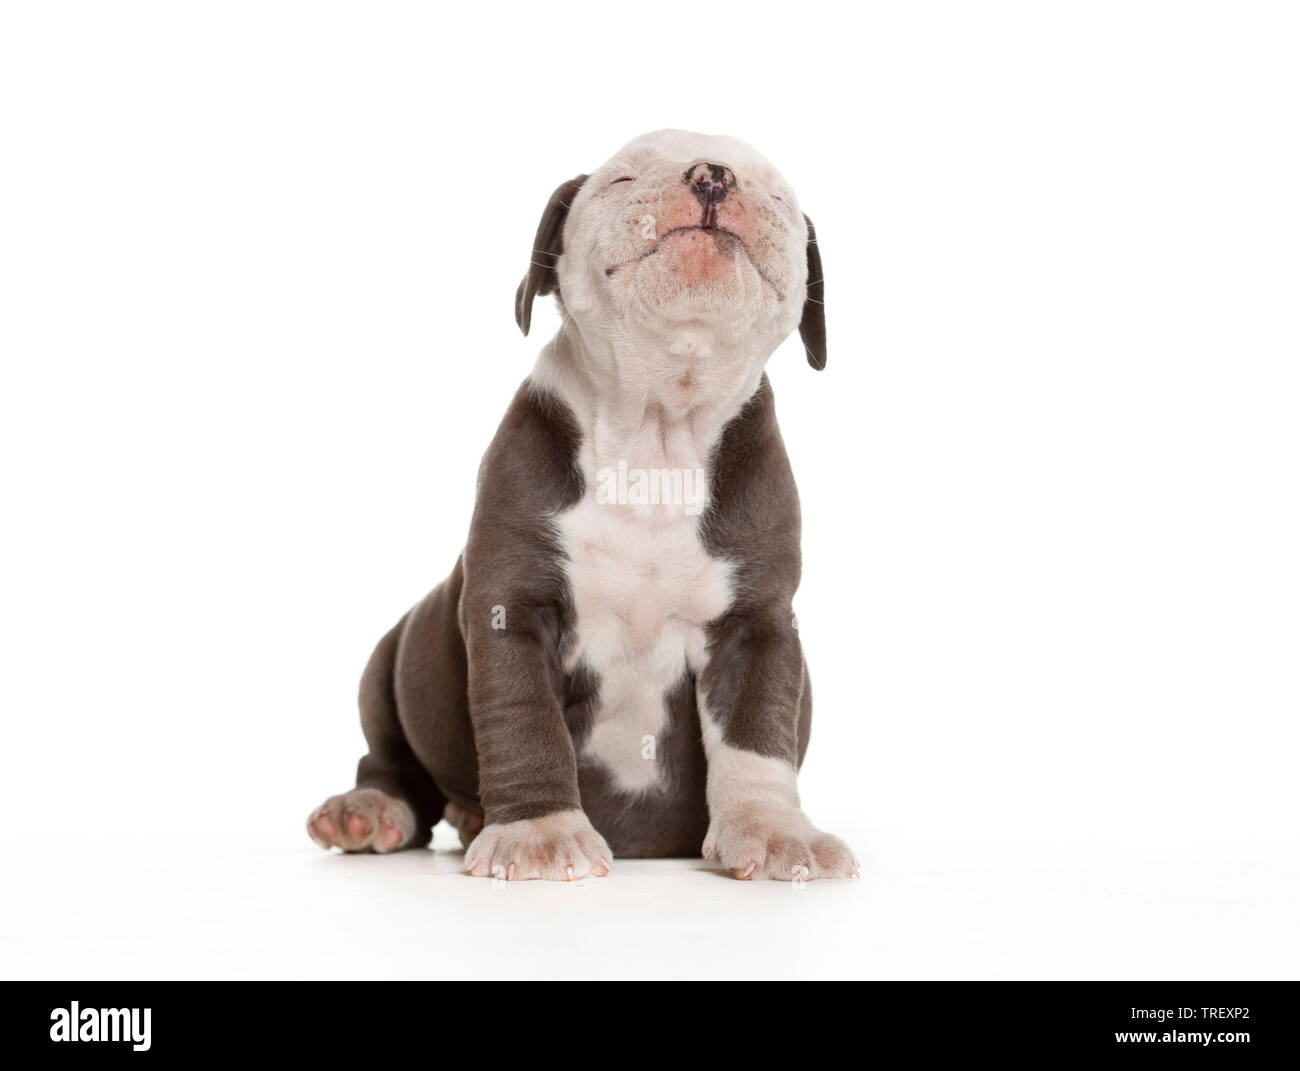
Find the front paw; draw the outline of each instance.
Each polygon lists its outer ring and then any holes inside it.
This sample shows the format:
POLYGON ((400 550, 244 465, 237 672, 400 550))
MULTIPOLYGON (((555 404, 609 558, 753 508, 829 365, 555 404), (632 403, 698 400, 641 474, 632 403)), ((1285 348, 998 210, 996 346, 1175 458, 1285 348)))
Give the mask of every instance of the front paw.
POLYGON ((816 829, 798 807, 767 804, 738 805, 729 808, 711 822, 703 847, 704 858, 720 862, 741 880, 764 878, 791 881, 800 881, 815 878, 846 878, 859 876, 858 866, 850 849, 839 838, 816 829))
POLYGON ((514 881, 536 879, 571 881, 588 876, 605 876, 612 866, 612 854, 604 839, 592 826, 581 810, 570 810, 535 819, 485 825, 466 852, 465 869, 473 875, 514 881))

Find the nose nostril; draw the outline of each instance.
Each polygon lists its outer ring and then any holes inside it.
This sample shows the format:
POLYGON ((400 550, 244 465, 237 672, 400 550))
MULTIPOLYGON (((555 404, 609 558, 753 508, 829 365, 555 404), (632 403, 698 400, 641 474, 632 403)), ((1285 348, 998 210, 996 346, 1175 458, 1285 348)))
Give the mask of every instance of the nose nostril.
POLYGON ((726 198, 728 190, 737 186, 734 172, 724 165, 705 161, 696 163, 690 166, 683 175, 683 181, 702 205, 703 211, 701 225, 707 228, 716 227, 717 213, 717 205, 726 198))
POLYGON ((718 186, 725 190, 736 187, 736 180, 734 172, 728 166, 706 161, 696 163, 687 169, 683 177, 685 183, 693 187, 698 186, 718 186))

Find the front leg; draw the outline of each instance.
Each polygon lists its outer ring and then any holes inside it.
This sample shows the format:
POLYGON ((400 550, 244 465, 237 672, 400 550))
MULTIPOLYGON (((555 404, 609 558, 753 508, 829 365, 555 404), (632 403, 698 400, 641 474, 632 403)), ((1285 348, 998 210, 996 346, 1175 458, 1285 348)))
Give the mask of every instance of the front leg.
POLYGON ((799 717, 806 681, 802 654, 789 612, 758 612, 729 615, 711 626, 706 665, 699 676, 698 697, 707 763, 707 798, 711 821, 703 847, 704 858, 719 861, 739 879, 769 878, 794 881, 822 877, 857 877, 859 869, 848 847, 838 838, 817 829, 802 811, 796 785, 799 756, 799 717))
POLYGON ((522 597, 507 603, 475 608, 468 599, 461 606, 467 644, 470 714, 478 757, 479 788, 486 822, 466 851, 466 868, 470 874, 509 880, 570 880, 609 873, 612 856, 608 846, 581 809, 574 747, 563 717, 563 674, 560 666, 557 610, 522 597))

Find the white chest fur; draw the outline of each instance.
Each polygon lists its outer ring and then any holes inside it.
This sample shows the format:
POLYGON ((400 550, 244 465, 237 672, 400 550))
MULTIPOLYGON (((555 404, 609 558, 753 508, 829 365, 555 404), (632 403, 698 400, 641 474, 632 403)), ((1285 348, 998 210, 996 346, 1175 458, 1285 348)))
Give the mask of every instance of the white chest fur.
POLYGON ((706 662, 706 625, 726 612, 732 601, 732 564, 709 555, 699 535, 708 504, 707 465, 726 425, 758 387, 762 361, 725 361, 721 355, 687 346, 671 348, 670 354, 630 353, 611 365, 584 349, 581 340, 564 332, 541 353, 532 381, 567 404, 581 433, 576 462, 584 478, 583 498, 554 519, 565 555, 574 617, 575 641, 567 651, 568 669, 584 664, 599 680, 594 719, 579 756, 607 768, 615 785, 629 792, 649 792, 662 782, 658 754, 668 723, 667 697, 689 671, 698 674, 706 662))
POLYGON ((604 765, 618 787, 631 792, 651 790, 659 781, 658 747, 667 726, 666 697, 689 670, 698 672, 705 660, 705 624, 724 613, 731 602, 730 565, 709 555, 698 535, 699 517, 673 504, 642 506, 600 501, 590 480, 583 500, 555 520, 565 549, 577 638, 569 654, 570 669, 581 662, 598 677, 597 707, 592 727, 582 746, 582 757, 604 765))
POLYGON ((619 787, 632 792, 651 789, 659 782, 658 745, 667 726, 666 697, 689 670, 698 672, 705 660, 705 625, 725 611, 731 601, 730 566, 708 555, 697 534, 698 517, 680 513, 670 519, 647 514, 633 506, 599 503, 590 491, 583 501, 556 520, 566 552, 577 639, 570 652, 570 667, 582 663, 598 677, 597 707, 591 731, 583 743, 582 756, 602 763, 619 787))

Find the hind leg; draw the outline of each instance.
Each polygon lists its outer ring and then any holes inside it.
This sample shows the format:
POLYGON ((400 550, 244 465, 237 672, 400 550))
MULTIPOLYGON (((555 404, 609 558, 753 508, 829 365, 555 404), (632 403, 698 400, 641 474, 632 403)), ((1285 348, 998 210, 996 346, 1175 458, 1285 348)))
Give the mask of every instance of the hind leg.
POLYGON ((484 825, 484 818, 482 814, 470 811, 453 802, 449 802, 446 807, 444 815, 449 824, 456 828, 463 846, 468 849, 484 825))
POLYGON ((307 822, 308 835, 322 848, 338 847, 347 852, 372 851, 384 853, 428 844, 447 801, 412 750, 399 721, 394 690, 394 670, 399 642, 406 622, 406 617, 378 643, 363 675, 359 698, 362 726, 369 750, 358 765, 356 789, 330 798, 312 813, 307 822))

